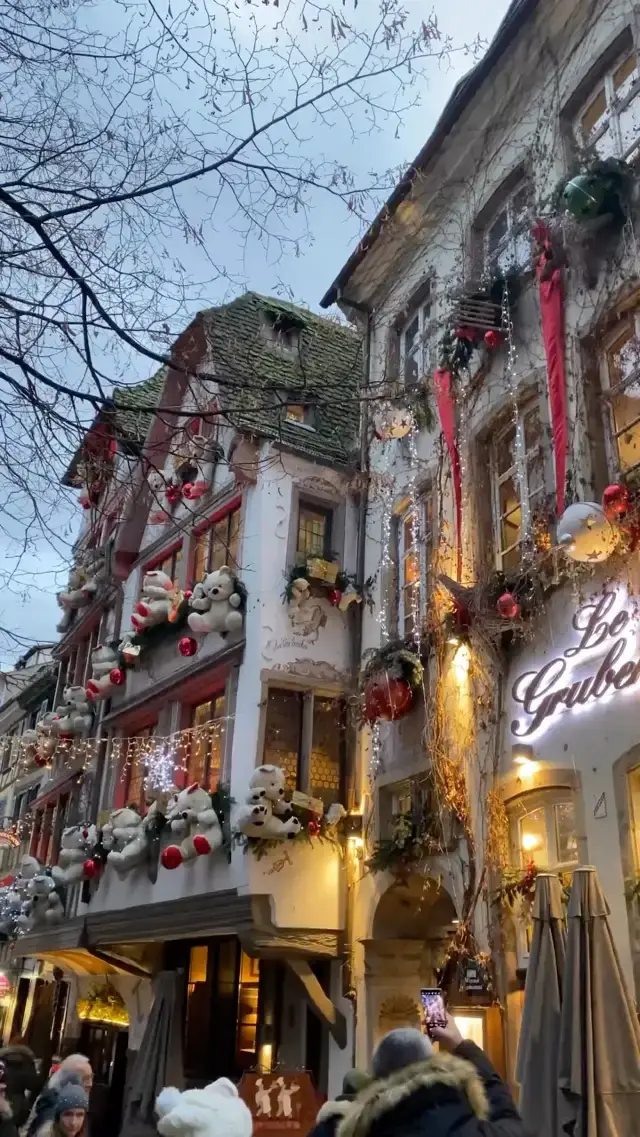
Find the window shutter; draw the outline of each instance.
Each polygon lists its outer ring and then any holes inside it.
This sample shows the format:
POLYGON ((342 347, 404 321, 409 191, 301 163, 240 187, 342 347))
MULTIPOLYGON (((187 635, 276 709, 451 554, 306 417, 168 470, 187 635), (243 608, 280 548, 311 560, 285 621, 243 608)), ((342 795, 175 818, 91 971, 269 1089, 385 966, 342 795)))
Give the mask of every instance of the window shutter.
POLYGON ((389 328, 387 344, 387 352, 385 376, 385 386, 393 385, 396 386, 401 386, 400 365, 400 334, 395 323, 389 328))

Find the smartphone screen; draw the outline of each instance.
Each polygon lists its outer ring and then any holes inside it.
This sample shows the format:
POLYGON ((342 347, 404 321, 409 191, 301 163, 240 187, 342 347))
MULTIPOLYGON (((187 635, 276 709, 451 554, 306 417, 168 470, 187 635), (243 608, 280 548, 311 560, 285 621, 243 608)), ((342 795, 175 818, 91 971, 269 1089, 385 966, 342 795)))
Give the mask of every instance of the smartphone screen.
POLYGON ((439 988, 421 989, 421 1002, 424 1018, 424 1025, 427 1031, 432 1027, 445 1027, 447 1022, 444 1002, 443 991, 439 988))

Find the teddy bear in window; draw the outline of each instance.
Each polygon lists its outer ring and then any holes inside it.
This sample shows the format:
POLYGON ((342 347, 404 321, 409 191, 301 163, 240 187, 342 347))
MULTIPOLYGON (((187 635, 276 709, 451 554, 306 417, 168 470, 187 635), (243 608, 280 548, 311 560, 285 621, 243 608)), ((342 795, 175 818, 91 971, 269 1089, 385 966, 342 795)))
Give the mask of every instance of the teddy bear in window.
POLYGON ((244 600, 243 591, 237 579, 228 566, 224 565, 219 569, 208 574, 201 583, 196 584, 188 604, 192 610, 188 618, 189 627, 197 634, 205 635, 211 632, 217 632, 223 637, 242 628, 244 619, 243 610, 244 600))
POLYGON ((269 763, 256 768, 250 780, 248 793, 245 806, 241 808, 236 818, 236 829, 245 836, 266 839, 291 839, 301 831, 301 824, 298 818, 293 815, 285 798, 286 775, 282 769, 269 763))
POLYGON ((98 645, 91 655, 91 662, 92 674, 87 683, 86 690, 87 697, 93 702, 107 698, 111 693, 114 687, 110 677, 112 671, 118 667, 118 654, 113 648, 103 645, 98 645))
POLYGON ((83 865, 97 841, 97 832, 95 825, 78 824, 64 828, 61 837, 61 846, 58 861, 58 867, 61 871, 63 882, 67 885, 83 880, 83 865))
POLYGON ((160 570, 152 570, 144 574, 142 586, 142 595, 132 616, 132 623, 137 633, 145 628, 174 619, 180 598, 180 594, 170 577, 160 570))
POLYGON ((165 868, 173 869, 185 862, 210 853, 220 848, 223 842, 223 833, 218 815, 213 807, 210 794, 196 782, 176 794, 168 809, 167 818, 173 835, 182 838, 180 845, 170 845, 163 852, 161 860, 165 868))
POLYGON ((137 812, 128 807, 113 812, 103 832, 103 844, 109 848, 107 864, 112 866, 119 875, 123 876, 134 868, 147 862, 149 858, 151 837, 157 825, 160 815, 166 814, 170 797, 169 791, 158 791, 153 794, 154 798, 145 816, 141 818, 137 812))
POLYGON ((52 732, 59 737, 82 737, 87 735, 93 723, 93 714, 83 686, 70 686, 64 688, 63 697, 63 703, 56 708, 55 716, 52 720, 52 732))

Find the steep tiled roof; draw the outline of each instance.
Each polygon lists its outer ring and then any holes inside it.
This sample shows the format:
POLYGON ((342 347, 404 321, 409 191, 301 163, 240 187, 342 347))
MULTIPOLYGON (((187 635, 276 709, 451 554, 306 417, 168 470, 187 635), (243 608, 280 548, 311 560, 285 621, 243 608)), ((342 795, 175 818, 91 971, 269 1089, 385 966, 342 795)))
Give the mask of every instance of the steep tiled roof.
POLYGON ((290 303, 250 292, 224 306, 207 310, 201 313, 209 344, 215 376, 220 383, 220 398, 232 422, 239 428, 282 441, 287 446, 316 457, 344 462, 357 441, 363 352, 361 338, 350 329, 290 303), (269 337, 269 324, 282 317, 298 329, 297 345, 284 351, 269 337), (312 403, 314 429, 284 420, 284 404, 298 400, 312 403))
POLYGON ((160 397, 166 376, 166 368, 162 367, 157 373, 145 381, 132 387, 114 389, 113 400, 115 406, 117 435, 120 437, 142 443, 146 439, 152 415, 147 408, 156 404, 160 397))

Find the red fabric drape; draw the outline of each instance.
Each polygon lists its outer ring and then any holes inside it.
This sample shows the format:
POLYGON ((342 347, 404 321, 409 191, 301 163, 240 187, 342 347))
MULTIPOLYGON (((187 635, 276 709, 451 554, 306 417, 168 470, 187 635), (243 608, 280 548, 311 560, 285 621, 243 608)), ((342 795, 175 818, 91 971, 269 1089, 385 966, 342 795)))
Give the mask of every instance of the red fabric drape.
POLYGON ((460 459, 456 440, 455 403, 452 388, 452 380, 451 371, 439 367, 434 374, 434 388, 441 428, 450 459, 453 483, 457 542, 457 581, 461 580, 462 560, 462 492, 460 459))
POLYGON ((561 269, 552 263, 552 252, 549 233, 545 226, 537 226, 536 236, 544 248, 537 262, 542 333, 547 366, 547 374, 553 438, 556 488, 556 507, 558 518, 564 513, 566 469, 567 430, 566 407, 565 334, 563 279, 561 269))

